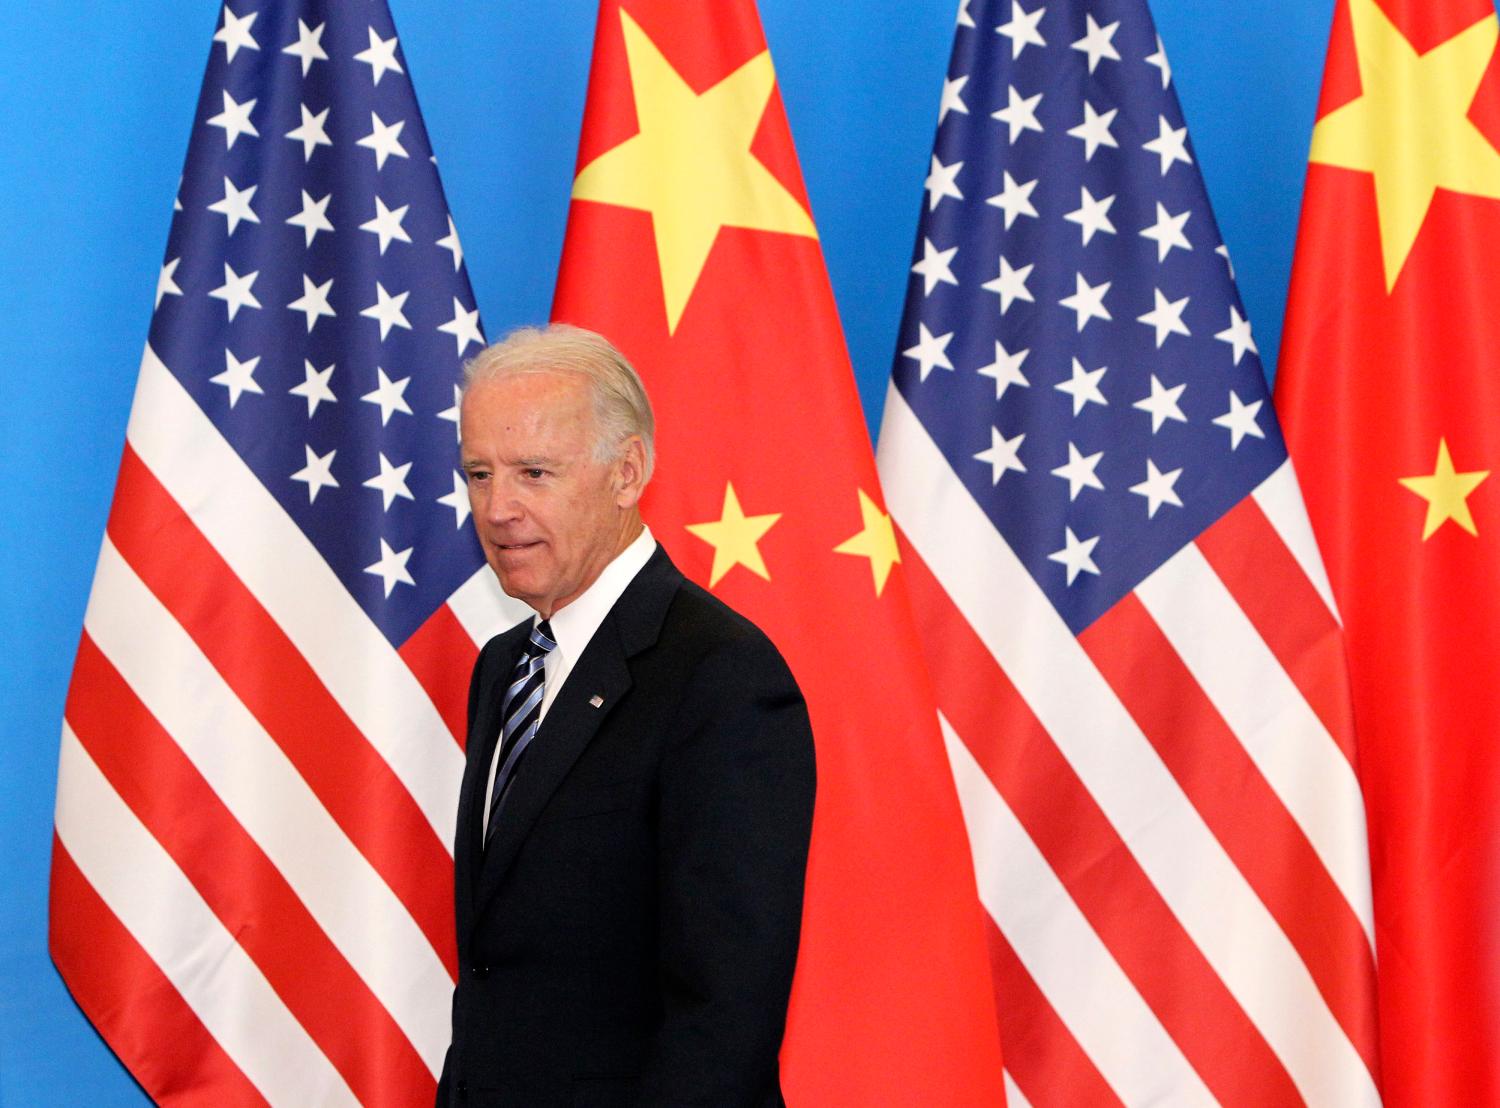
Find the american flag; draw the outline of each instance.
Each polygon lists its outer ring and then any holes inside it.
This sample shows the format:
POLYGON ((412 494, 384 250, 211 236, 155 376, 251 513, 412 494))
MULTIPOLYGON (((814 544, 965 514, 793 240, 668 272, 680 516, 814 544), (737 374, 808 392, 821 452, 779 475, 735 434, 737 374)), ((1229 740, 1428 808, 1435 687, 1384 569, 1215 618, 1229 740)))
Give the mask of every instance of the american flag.
POLYGON ((890 506, 908 544, 908 570, 991 931, 992 959, 1014 1101, 1039 1104, 1369 1104, 1377 1102, 1368 858, 1337 616, 1175 93, 1166 53, 1141 0, 976 0, 962 5, 926 184, 905 313, 880 441, 880 468, 890 506))
POLYGON ((114 497, 63 723, 51 903, 51 952, 77 1001, 150 1095, 161 1103, 408 1104, 431 1098, 447 1043, 454 954, 451 840, 462 763, 464 695, 477 645, 505 623, 504 607, 472 534, 457 459, 457 387, 462 359, 483 344, 478 314, 398 39, 385 3, 267 2, 224 5, 194 121, 114 497))

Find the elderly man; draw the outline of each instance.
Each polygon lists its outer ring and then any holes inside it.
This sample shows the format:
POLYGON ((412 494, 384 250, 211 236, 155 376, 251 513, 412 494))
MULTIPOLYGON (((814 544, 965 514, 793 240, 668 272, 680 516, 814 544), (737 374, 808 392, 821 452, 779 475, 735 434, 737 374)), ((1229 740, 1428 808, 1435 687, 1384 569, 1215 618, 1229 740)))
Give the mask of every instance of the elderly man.
POLYGON ((805 703, 784 661, 762 632, 682 576, 643 525, 637 506, 653 466, 653 416, 641 382, 620 354, 598 334, 558 325, 516 331, 472 360, 461 410, 462 459, 478 538, 502 588, 537 614, 486 644, 473 673, 455 852, 459 974, 453 1001, 453 1039, 438 1092, 438 1105, 781 1105, 777 1060, 796 952, 814 789, 813 747, 805 703))

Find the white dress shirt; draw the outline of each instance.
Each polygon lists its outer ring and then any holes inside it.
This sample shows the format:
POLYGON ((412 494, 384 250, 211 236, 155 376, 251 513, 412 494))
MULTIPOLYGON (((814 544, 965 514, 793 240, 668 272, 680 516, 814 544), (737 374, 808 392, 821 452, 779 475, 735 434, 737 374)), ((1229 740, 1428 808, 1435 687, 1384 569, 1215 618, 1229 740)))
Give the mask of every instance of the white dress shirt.
MULTIPOLYGON (((556 647, 544 657, 544 689, 540 718, 544 719, 559 690, 603 621, 630 583, 647 563, 654 552, 657 544, 648 527, 643 527, 642 532, 604 568, 597 579, 580 595, 551 616, 549 624, 556 647)), ((497 742, 489 770, 483 813, 483 833, 487 835, 494 783, 499 764, 501 743, 497 742)), ((539 613, 532 621, 533 628, 540 620, 539 613)))

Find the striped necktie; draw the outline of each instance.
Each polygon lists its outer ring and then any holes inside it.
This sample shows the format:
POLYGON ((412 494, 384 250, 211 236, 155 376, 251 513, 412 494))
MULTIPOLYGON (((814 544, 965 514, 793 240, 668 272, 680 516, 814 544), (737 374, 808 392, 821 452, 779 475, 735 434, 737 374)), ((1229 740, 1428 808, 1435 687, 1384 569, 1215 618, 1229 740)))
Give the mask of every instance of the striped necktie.
POLYGON ((503 722, 500 739, 500 762, 493 785, 485 838, 486 847, 495 831, 498 821, 497 816, 520 759, 534 737, 540 723, 545 677, 545 658, 556 646, 549 623, 545 619, 533 627, 528 643, 518 659, 502 703, 503 722))

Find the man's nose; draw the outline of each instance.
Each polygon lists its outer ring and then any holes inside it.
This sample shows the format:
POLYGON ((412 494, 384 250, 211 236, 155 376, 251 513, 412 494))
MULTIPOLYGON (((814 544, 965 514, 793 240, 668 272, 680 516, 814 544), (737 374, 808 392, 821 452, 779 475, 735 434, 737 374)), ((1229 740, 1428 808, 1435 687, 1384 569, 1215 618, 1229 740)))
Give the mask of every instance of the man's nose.
POLYGON ((515 493, 504 481, 491 481, 482 509, 485 520, 492 525, 511 523, 521 518, 523 514, 520 502, 515 493))

